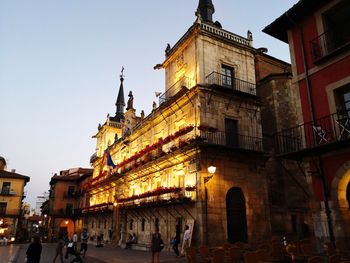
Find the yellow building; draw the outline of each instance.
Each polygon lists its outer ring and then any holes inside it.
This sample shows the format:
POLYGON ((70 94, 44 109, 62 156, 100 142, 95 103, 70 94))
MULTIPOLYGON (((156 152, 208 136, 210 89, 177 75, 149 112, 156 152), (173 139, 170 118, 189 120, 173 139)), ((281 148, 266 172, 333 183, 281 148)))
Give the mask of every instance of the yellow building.
POLYGON ((24 197, 24 188, 26 184, 30 179, 29 177, 12 172, 5 171, 6 163, 4 158, 0 157, 0 236, 7 236, 8 238, 12 238, 12 242, 17 234, 17 229, 18 229, 22 213, 21 214, 22 201, 24 197))

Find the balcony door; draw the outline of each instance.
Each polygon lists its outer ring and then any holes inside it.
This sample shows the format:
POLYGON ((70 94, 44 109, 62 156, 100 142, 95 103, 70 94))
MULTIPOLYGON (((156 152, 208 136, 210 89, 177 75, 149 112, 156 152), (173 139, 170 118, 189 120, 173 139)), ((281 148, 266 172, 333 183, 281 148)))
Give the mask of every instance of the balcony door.
POLYGON ((3 215, 7 214, 6 213, 7 203, 5 202, 0 202, 0 216, 3 215))
POLYGON ((11 183, 9 182, 4 182, 2 186, 1 194, 2 192, 2 194, 6 194, 6 195, 10 194, 11 183))
POLYGON ((233 89, 234 87, 234 77, 235 73, 233 68, 225 65, 222 65, 221 69, 222 85, 223 86, 227 88, 229 88, 233 89))
POLYGON ((238 121, 233 119, 230 119, 226 118, 225 121, 225 132, 226 142, 226 146, 236 148, 238 147, 238 121))
POLYGON ((237 187, 233 187, 227 192, 226 199, 227 224, 227 230, 228 240, 232 243, 239 242, 247 242, 248 240, 246 213, 245 198, 243 193, 241 189, 237 187))

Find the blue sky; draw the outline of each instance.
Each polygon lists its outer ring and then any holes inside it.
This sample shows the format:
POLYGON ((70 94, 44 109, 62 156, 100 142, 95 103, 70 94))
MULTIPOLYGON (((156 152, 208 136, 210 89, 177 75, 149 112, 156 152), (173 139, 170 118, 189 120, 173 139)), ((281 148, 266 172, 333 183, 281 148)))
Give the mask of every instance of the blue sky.
MULTIPOLYGON (((49 189, 49 180, 53 173, 72 167, 89 167, 89 157, 94 153, 95 141, 90 137, 96 133, 98 124, 104 121, 108 113, 115 114, 115 102, 119 86, 119 75, 121 67, 125 66, 125 94, 132 90, 134 94, 134 105, 138 114, 143 108, 147 115, 155 98, 154 91, 164 91, 164 71, 153 71, 153 66, 163 61, 166 43, 173 45, 194 22, 198 0, 127 0, 62 0, 58 1, 36 0, 0 0, 0 110, 2 118, 0 133, 0 156, 4 156, 8 162, 8 169, 16 169, 16 172, 30 176, 32 181, 26 186, 28 201, 34 204, 36 196, 49 189)), ((213 0, 216 11, 213 19, 220 21, 225 29, 245 37, 248 29, 253 33, 255 47, 267 47, 270 55, 289 62, 289 51, 287 45, 262 33, 262 29, 298 1, 296 0, 249 0, 243 1, 221 0, 213 0)))

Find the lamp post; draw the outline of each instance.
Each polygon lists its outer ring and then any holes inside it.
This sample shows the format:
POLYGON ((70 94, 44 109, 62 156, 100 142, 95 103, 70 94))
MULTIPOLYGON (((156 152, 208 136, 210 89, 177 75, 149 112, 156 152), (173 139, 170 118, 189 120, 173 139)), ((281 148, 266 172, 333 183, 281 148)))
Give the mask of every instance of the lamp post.
POLYGON ((216 171, 216 167, 212 165, 208 167, 207 170, 210 175, 205 177, 204 176, 205 194, 205 212, 206 220, 205 218, 206 230, 206 245, 208 245, 208 192, 207 188, 206 183, 210 181, 214 175, 216 171))

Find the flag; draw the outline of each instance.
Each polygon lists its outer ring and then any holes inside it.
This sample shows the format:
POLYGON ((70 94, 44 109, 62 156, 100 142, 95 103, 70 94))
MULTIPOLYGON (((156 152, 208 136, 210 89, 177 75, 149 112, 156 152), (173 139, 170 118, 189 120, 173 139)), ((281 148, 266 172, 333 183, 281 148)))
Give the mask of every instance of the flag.
POLYGON ((113 161, 109 152, 107 152, 107 166, 112 166, 110 167, 115 168, 116 166, 113 161))

